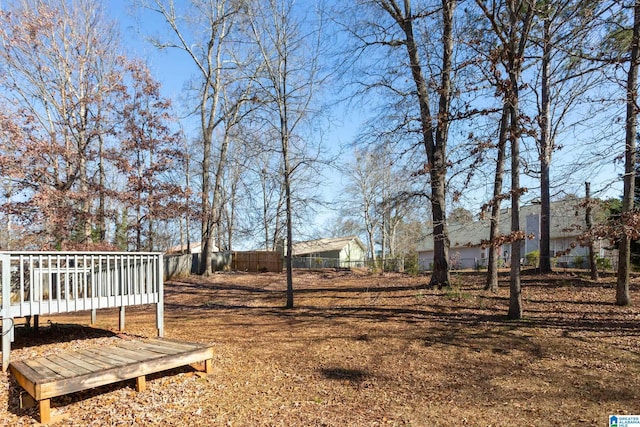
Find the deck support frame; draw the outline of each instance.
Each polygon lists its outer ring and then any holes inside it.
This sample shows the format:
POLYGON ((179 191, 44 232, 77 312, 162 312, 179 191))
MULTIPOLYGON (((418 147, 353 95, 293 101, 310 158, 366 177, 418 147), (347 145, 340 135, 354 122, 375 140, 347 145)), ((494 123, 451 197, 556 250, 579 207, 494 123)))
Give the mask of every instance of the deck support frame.
POLYGON ((143 392, 147 389, 146 375, 188 365, 204 365, 204 372, 209 375, 212 371, 213 348, 207 345, 156 338, 139 341, 123 339, 113 346, 91 348, 14 362, 9 365, 9 370, 19 384, 38 404, 41 424, 51 422, 51 398, 122 381, 134 379, 136 391, 143 392))

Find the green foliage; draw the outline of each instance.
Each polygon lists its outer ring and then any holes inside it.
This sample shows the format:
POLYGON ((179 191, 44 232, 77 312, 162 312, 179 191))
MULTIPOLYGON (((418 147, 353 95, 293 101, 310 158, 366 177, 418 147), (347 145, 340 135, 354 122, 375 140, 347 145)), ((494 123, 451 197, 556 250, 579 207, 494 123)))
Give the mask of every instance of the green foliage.
POLYGON ((602 257, 597 257, 596 260, 596 265, 598 269, 603 271, 612 269, 612 264, 610 259, 602 257))
POLYGON ((128 249, 128 237, 127 233, 128 229, 128 209, 123 209, 121 217, 116 223, 116 227, 115 234, 114 243, 120 250, 125 251, 128 249))
POLYGON ((412 251, 405 256, 404 263, 405 272, 412 276, 418 276, 419 272, 418 253, 416 251, 412 251))
POLYGON ((445 294, 445 298, 456 301, 463 300, 468 300, 472 298, 472 296, 470 293, 462 291, 460 285, 454 283, 450 284, 452 285, 446 287, 445 294))
POLYGON ((604 31, 605 31, 604 38, 600 46, 600 52, 607 56, 622 57, 628 54, 630 51, 633 35, 632 23, 630 14, 627 13, 623 10, 614 11, 608 18, 604 31))
MULTIPOLYGON (((81 221, 77 221, 71 231, 68 238, 70 242, 77 243, 85 243, 86 239, 84 232, 83 224, 81 221)), ((90 236, 93 237, 93 229, 90 236)))
POLYGON ((92 241, 95 242, 101 242, 101 232, 100 228, 96 227, 97 226, 92 226, 91 235, 92 241))
POLYGON ((586 261, 585 257, 581 256, 575 256, 573 260, 573 266, 576 268, 584 268, 586 265, 586 261))
POLYGON ((532 251, 526 254, 525 256, 527 265, 537 267, 539 262, 540 257, 540 253, 536 250, 537 251, 532 251))
POLYGON ((606 47, 607 51, 614 52, 621 54, 629 51, 629 48, 631 44, 632 36, 632 29, 619 29, 610 33, 609 33, 603 44, 606 47))
POLYGON ((611 198, 604 201, 605 209, 608 218, 614 219, 618 218, 622 210, 622 203, 621 199, 617 198, 611 198))

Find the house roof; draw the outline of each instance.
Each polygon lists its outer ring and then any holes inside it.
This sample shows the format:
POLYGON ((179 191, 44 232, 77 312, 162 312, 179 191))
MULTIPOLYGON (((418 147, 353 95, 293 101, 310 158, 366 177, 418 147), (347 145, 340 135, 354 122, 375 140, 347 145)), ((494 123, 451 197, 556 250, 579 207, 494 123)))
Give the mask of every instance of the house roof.
MULTIPOLYGON (((550 239, 579 236, 586 225, 584 208, 578 207, 582 199, 571 199, 551 203, 550 210, 551 210, 550 239)), ((488 240, 490 232, 490 222, 488 216, 487 218, 469 223, 457 224, 448 225, 450 248, 458 248, 479 246, 483 240, 488 240)), ((539 217, 541 208, 539 204, 520 206, 520 229, 528 233, 530 232, 527 226, 527 219, 532 217, 539 217)), ((501 211, 499 227, 501 234, 510 234, 511 208, 501 211)), ((433 251, 433 236, 430 235, 418 246, 418 251, 433 251)), ((536 237, 540 233, 536 231, 536 237)))
POLYGON ((296 256, 337 251, 341 250, 350 243, 354 242, 361 247, 364 252, 365 247, 358 237, 354 236, 347 236, 349 237, 326 238, 294 243, 292 249, 292 254, 296 256))

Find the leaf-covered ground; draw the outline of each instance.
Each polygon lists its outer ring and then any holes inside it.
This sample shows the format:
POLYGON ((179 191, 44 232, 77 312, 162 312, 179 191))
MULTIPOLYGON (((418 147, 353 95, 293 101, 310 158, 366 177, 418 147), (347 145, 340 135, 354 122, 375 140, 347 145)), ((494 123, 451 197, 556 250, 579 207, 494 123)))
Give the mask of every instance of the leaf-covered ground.
MULTIPOLYGON (((177 426, 555 426, 607 426, 609 414, 640 414, 640 280, 635 278, 631 288, 634 307, 615 307, 615 278, 605 278, 595 283, 577 274, 523 275, 524 320, 507 321, 508 277, 504 277, 498 294, 482 291, 483 275, 455 275, 453 289, 431 290, 424 287, 429 278, 327 271, 295 273, 294 280, 296 309, 284 310, 285 275, 226 273, 207 278, 190 277, 165 284, 166 337, 195 342, 209 343, 215 347, 214 374, 201 378, 189 366, 149 377, 146 392, 135 393, 133 380, 52 399, 53 425, 95 426, 138 425, 177 426)), ((117 310, 98 312, 98 325, 88 328, 89 313, 43 318, 40 333, 18 328, 11 359, 16 360, 77 348, 104 345, 117 339, 117 310)), ((20 388, 7 374, 0 374, 0 424, 15 426, 36 424, 36 409, 19 409, 20 388)), ((126 333, 131 336, 154 336, 154 307, 127 308, 126 333)))

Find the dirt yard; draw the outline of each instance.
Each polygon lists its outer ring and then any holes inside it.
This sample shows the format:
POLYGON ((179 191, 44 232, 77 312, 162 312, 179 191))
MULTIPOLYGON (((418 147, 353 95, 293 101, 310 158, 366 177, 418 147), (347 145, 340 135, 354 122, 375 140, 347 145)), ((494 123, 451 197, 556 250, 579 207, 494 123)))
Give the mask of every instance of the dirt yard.
MULTIPOLYGON (((194 342, 211 343, 215 348, 214 373, 203 378, 187 367, 149 377, 146 392, 135 393, 133 380, 51 400, 54 425, 93 426, 149 425, 176 426, 607 426, 609 414, 640 414, 640 279, 634 279, 631 295, 636 307, 615 307, 615 278, 593 282, 575 274, 523 275, 524 321, 509 321, 505 318, 508 302, 508 277, 504 277, 498 294, 482 291, 482 275, 455 275, 453 289, 426 290, 427 277, 326 271, 296 273, 294 279, 296 309, 284 310, 285 275, 227 273, 205 279, 194 277, 166 283, 166 337, 194 342)), ((117 339, 117 311, 98 312, 98 325, 88 328, 89 314, 44 318, 39 334, 19 327, 11 356, 15 360, 83 347, 105 345, 117 339)), ((19 409, 20 387, 4 373, 0 375, 0 424, 15 426, 35 424, 36 409, 19 409)), ((154 307, 127 308, 127 335, 154 336, 154 307)))

